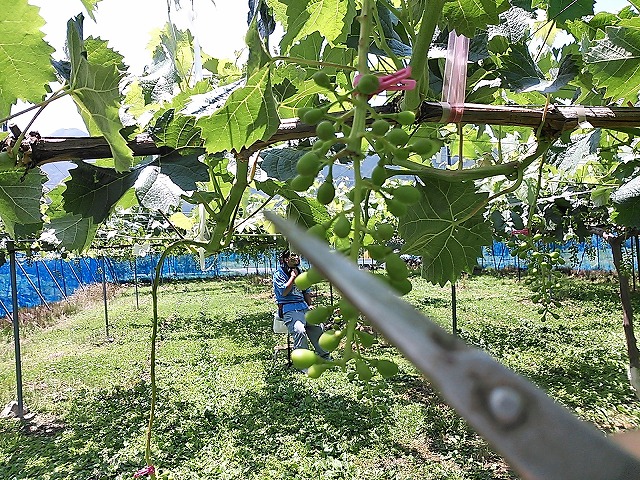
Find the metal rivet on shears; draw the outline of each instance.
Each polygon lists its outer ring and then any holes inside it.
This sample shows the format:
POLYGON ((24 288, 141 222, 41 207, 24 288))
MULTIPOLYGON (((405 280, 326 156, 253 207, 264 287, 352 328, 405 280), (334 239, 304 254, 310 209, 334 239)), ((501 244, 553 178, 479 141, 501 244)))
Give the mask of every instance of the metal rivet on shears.
POLYGON ((493 389, 489 395, 489 407, 492 414, 499 422, 508 427, 520 419, 523 409, 523 402, 519 393, 510 387, 501 386, 493 389))

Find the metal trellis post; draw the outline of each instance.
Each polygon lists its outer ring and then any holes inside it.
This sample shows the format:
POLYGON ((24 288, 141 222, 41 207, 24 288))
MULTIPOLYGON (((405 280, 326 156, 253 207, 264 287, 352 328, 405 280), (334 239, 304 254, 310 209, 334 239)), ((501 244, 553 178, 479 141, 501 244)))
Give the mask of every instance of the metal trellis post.
POLYGON ((17 415, 20 419, 24 417, 24 410, 22 384, 22 371, 21 364, 20 341, 18 310, 17 278, 16 267, 16 258, 15 243, 12 241, 7 241, 7 247, 10 257, 10 270, 12 290, 13 325, 13 329, 15 352, 16 374, 17 396, 18 410, 17 415))
POLYGON ((102 280, 103 294, 104 308, 105 324, 106 336, 107 340, 110 340, 109 330, 108 311, 107 299, 106 280, 105 262, 105 258, 106 257, 102 256, 102 280))

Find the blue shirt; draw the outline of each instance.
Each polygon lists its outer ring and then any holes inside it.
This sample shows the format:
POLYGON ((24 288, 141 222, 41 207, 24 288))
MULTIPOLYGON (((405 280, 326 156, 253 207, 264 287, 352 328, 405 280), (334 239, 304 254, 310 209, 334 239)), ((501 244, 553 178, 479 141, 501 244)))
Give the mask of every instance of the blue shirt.
POLYGON ((274 291, 276 298, 276 302, 283 305, 282 312, 283 314, 290 311, 301 310, 305 311, 308 310, 308 306, 304 298, 304 293, 308 293, 308 289, 303 291, 298 288, 294 283, 291 290, 287 296, 283 294, 290 277, 280 266, 273 276, 274 291))

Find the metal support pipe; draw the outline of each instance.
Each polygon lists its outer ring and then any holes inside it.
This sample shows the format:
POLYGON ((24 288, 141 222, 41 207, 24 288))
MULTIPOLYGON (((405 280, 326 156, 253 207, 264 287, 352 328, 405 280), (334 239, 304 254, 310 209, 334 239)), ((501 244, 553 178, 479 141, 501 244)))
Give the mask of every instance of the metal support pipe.
POLYGON ((14 241, 11 240, 6 243, 10 258, 10 270, 12 291, 13 325, 13 329, 15 352, 16 376, 17 397, 18 409, 17 415, 20 419, 24 417, 24 409, 22 385, 22 372, 21 363, 20 340, 18 309, 18 292, 16 266, 16 253, 14 241))
POLYGON ((452 333, 456 336, 458 331, 457 324, 457 304, 456 287, 456 283, 452 283, 451 286, 452 308, 452 333))
POLYGON ((134 256, 133 263, 134 280, 134 284, 136 300, 136 309, 139 309, 139 297, 138 288, 137 267, 137 258, 138 257, 134 256))
POLYGON ((104 310, 105 324, 106 336, 107 340, 110 340, 109 329, 108 311, 107 298, 106 280, 105 261, 105 257, 103 256, 101 257, 102 263, 101 272, 103 292, 104 310))

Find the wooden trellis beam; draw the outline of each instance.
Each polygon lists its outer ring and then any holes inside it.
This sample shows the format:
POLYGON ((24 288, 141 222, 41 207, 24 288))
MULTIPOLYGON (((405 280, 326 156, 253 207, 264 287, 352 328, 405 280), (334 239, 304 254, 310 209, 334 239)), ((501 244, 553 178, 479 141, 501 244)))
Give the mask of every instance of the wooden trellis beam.
MULTIPOLYGON (((542 125, 542 132, 551 136, 576 129, 581 122, 588 122, 592 127, 621 130, 640 127, 640 108, 628 107, 591 107, 550 105, 545 113, 544 107, 501 106, 477 104, 465 104, 462 120, 463 124, 479 124, 526 127, 537 129, 542 125)), ((41 137, 33 134, 26 139, 33 166, 57 161, 108 158, 112 156, 107 142, 101 137, 41 137)), ((278 130, 269 140, 257 142, 249 147, 245 153, 255 152, 276 143, 288 140, 302 139, 314 136, 315 128, 295 119, 284 119, 278 130)), ((157 146, 150 134, 141 134, 128 144, 135 156, 155 155, 168 153, 171 149, 157 146)), ((417 121, 421 123, 442 123, 443 105, 439 102, 424 102, 419 111, 417 121)), ((391 105, 377 108, 382 113, 391 113, 393 108, 391 105)))

